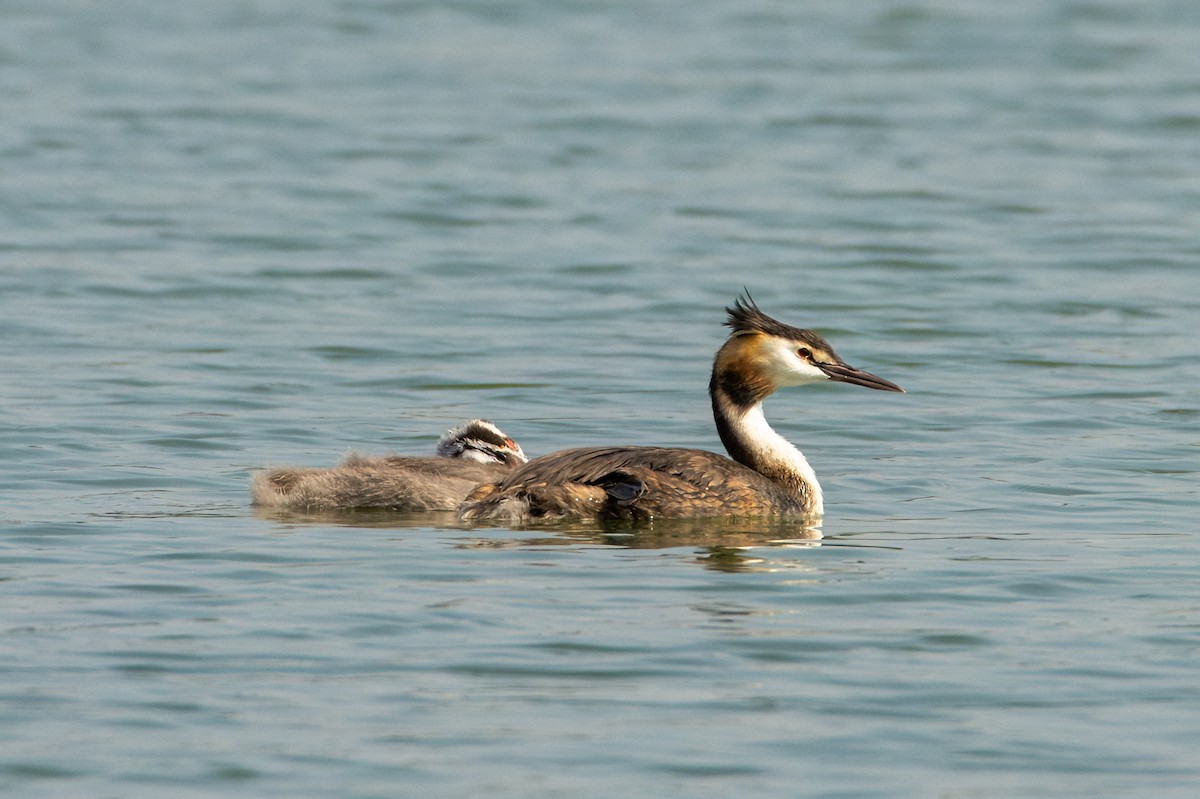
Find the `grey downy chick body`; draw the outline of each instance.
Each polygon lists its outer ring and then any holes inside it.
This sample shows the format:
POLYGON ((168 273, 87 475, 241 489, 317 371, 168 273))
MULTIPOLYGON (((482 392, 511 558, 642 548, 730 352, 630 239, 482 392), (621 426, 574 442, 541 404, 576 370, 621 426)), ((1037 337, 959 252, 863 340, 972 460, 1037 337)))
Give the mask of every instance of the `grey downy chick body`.
POLYGON ((477 487, 459 509, 460 520, 516 524, 570 518, 652 519, 716 516, 791 516, 818 519, 823 515, 823 496, 815 474, 802 453, 769 426, 762 411, 763 400, 780 388, 830 380, 901 393, 900 386, 846 364, 823 338, 811 331, 788 326, 762 313, 747 294, 726 310, 730 336, 715 356, 709 388, 715 424, 730 458, 706 450, 639 446, 582 448, 561 451, 537 458, 497 481, 477 487))
POLYGON ((406 511, 453 511, 477 485, 501 479, 527 460, 519 445, 490 422, 474 419, 446 432, 439 441, 434 456, 368 456, 352 454, 334 468, 281 468, 255 474, 251 484, 252 501, 258 507, 298 511, 383 510, 406 511))

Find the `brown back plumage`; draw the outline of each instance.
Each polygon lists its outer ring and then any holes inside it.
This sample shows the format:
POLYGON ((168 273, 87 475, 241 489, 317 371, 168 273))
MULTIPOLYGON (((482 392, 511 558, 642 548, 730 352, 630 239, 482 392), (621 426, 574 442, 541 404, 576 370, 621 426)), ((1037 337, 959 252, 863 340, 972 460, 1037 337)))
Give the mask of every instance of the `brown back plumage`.
POLYGON ((460 518, 466 521, 481 520, 520 522, 585 517, 636 519, 720 516, 760 516, 803 512, 803 500, 755 471, 715 453, 696 449, 649 447, 598 447, 567 450, 535 459, 493 485, 479 486, 460 507, 460 518))

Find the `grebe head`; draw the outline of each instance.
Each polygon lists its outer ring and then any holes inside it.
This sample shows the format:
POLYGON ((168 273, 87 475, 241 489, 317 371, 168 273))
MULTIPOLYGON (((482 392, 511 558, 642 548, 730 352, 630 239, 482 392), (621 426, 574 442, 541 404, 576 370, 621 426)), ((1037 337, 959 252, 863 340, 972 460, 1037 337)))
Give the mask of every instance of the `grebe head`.
POLYGON ((527 458, 518 444, 490 422, 480 419, 472 419, 462 425, 448 430, 439 440, 436 450, 437 455, 450 458, 458 458, 486 463, 499 463, 509 465, 521 465, 527 462, 527 458))
POLYGON ((778 388, 830 380, 858 385, 879 390, 904 392, 898 385, 845 363, 822 337, 812 331, 786 325, 768 316, 759 309, 748 293, 736 300, 734 306, 726 309, 729 316, 725 324, 733 330, 729 339, 717 354, 714 369, 714 378, 719 380, 735 404, 746 406, 759 402, 778 388))

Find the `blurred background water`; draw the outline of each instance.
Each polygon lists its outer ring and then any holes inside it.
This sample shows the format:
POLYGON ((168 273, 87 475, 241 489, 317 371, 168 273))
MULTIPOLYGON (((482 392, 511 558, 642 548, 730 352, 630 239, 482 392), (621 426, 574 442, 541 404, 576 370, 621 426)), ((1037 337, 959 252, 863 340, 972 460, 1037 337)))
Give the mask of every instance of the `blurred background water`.
POLYGON ((1197 325, 1200 283, 1200 6, 1183 0, 961 2, 518 2, 14 0, 0 7, 0 784, 4 796, 941 796, 1192 796, 1200 773, 1197 325), (633 532, 467 530, 439 521, 380 516, 303 520, 255 515, 245 490, 251 472, 268 464, 330 465, 349 450, 428 452, 442 430, 474 414, 495 419, 532 454, 596 442, 718 447, 704 392, 725 306, 745 285, 769 314, 825 333, 848 361, 904 385, 903 397, 831 385, 787 391, 767 404, 775 428, 804 448, 827 490, 821 545, 780 544, 788 532, 670 525, 633 532))

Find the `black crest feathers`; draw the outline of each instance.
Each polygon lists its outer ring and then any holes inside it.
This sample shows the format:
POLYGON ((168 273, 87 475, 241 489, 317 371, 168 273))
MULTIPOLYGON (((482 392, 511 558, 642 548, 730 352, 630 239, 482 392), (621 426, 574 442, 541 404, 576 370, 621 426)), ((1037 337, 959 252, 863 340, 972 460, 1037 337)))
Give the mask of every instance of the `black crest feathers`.
POLYGON ((734 335, 758 333, 806 343, 817 346, 827 347, 823 339, 812 331, 798 328, 787 325, 767 315, 760 310, 748 291, 744 290, 742 295, 737 298, 733 306, 725 308, 728 315, 725 325, 732 329, 734 335))

